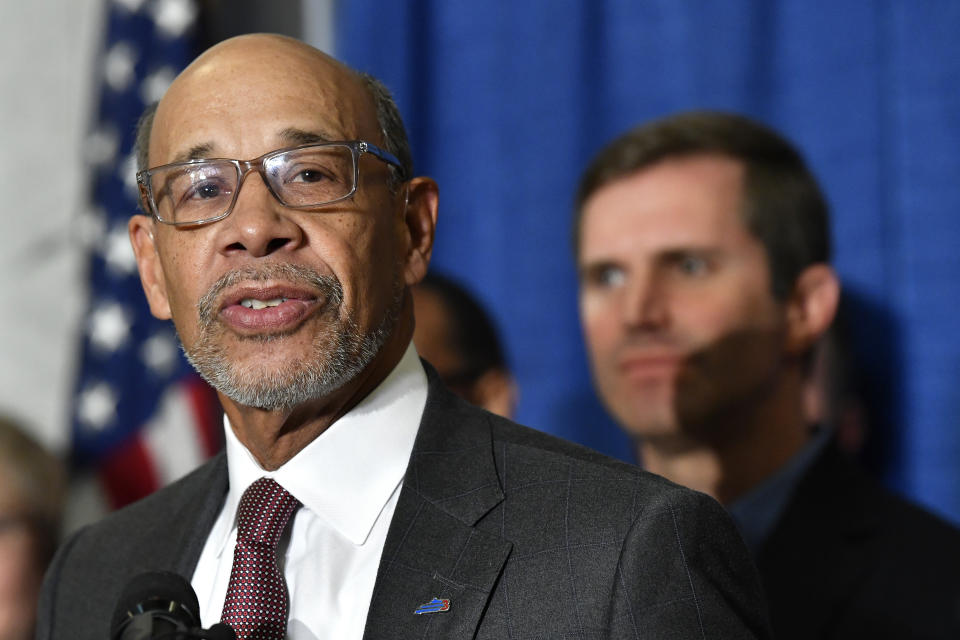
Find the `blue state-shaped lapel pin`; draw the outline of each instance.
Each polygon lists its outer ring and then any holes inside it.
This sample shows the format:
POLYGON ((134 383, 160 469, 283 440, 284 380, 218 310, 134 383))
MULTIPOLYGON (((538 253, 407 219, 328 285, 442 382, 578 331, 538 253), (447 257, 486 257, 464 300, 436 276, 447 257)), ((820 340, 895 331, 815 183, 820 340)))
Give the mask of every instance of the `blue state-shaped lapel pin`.
POLYGON ((449 599, 440 599, 435 597, 431 601, 421 605, 413 612, 417 615, 432 613, 443 612, 448 611, 450 607, 450 603, 449 599))

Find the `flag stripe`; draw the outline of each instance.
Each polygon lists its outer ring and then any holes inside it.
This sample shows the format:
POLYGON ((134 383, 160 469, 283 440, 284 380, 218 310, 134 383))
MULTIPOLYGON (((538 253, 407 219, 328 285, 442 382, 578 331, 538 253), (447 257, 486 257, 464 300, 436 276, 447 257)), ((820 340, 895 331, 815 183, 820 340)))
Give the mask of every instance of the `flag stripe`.
POLYGON ((193 408, 194 416, 197 421, 198 433, 206 457, 210 457, 219 452, 223 445, 223 424, 222 413, 215 391, 198 377, 194 377, 185 381, 183 385, 193 408))
POLYGON ((99 474, 110 504, 114 508, 119 508, 153 492, 160 487, 160 483, 154 466, 152 454, 146 447, 140 434, 137 434, 102 460, 99 466, 99 474))
POLYGON ((88 217, 90 299, 77 381, 72 436, 74 462, 79 467, 98 470, 111 504, 117 507, 144 496, 181 475, 217 450, 220 440, 215 395, 184 361, 171 323, 152 318, 144 297, 126 230, 128 218, 138 211, 134 144, 136 122, 146 106, 158 99, 171 81, 196 53, 194 25, 198 8, 195 0, 146 0, 137 3, 109 2, 101 64, 99 102, 96 123, 88 145, 92 185, 91 211, 88 217))

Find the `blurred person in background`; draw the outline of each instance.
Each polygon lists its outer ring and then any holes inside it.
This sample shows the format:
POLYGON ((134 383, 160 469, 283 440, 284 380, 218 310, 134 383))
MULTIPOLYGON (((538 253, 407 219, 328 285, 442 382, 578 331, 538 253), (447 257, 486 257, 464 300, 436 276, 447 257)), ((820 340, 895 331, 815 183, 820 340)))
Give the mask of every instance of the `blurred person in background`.
POLYGON ((596 388, 609 411, 636 442, 637 457, 646 469, 715 497, 728 508, 756 559, 768 598, 775 635, 784 639, 960 638, 960 533, 946 522, 887 491, 842 454, 831 429, 810 419, 832 417, 830 406, 808 402, 816 349, 834 319, 841 291, 830 262, 828 208, 820 189, 799 153, 776 132, 738 115, 693 111, 665 118, 626 132, 603 149, 584 172, 576 199, 575 248, 580 284, 580 312, 596 388))
POLYGON ((38 597, 44 572, 57 544, 65 486, 65 471, 60 461, 27 435, 26 431, 11 418, 0 415, 0 640, 27 640, 33 637, 38 597))
POLYGON ((465 287, 449 277, 430 271, 419 284, 412 288, 415 314, 414 342, 419 354, 434 366, 447 387, 471 403, 507 418, 513 417, 517 396, 516 385, 507 363, 496 327, 491 317, 479 302, 465 287))

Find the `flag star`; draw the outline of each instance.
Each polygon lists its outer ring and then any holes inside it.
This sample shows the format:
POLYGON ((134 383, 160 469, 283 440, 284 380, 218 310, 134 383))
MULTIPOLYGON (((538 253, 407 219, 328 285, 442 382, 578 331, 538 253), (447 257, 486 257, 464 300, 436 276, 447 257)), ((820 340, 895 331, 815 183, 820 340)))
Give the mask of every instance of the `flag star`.
POLYGON ((197 12, 197 8, 193 0, 157 0, 151 7, 152 16, 155 24, 160 33, 169 38, 174 38, 182 36, 195 20, 197 12))
POLYGON ((130 330, 130 320, 128 314, 121 304, 115 303, 107 303, 97 308, 92 312, 89 323, 90 339, 94 347, 102 351, 113 352, 120 348, 127 340, 130 330))
POLYGON ((116 419, 118 398, 114 388, 107 383, 101 382, 89 386, 80 392, 78 399, 77 416, 81 423, 96 431, 102 431, 112 422, 116 419))
POLYGON ((91 206, 84 209, 78 217, 77 222, 78 227, 77 234, 83 246, 89 249, 95 247, 100 243, 105 232, 107 214, 103 207, 91 206))
POLYGON ((177 343, 172 333, 168 331, 162 331, 153 335, 143 343, 140 354, 143 361, 151 370, 159 376, 165 376, 171 373, 177 360, 177 343))
POLYGON ((85 146, 84 153, 88 162, 95 166, 100 166, 112 163, 115 159, 119 146, 119 137, 115 127, 108 125, 103 125, 89 135, 85 146))
POLYGON ((114 3, 124 9, 131 13, 135 13, 139 11, 146 0, 114 0, 114 3))
POLYGON ((125 191, 130 198, 137 200, 139 196, 139 188, 136 175, 138 167, 137 164, 137 157, 135 151, 131 149, 131 152, 117 164, 117 173, 124 185, 125 191))
POLYGON ((108 86, 117 92, 125 91, 134 79, 137 52, 129 42, 121 41, 113 45, 107 53, 104 60, 104 77, 108 86))
POLYGON ((140 89, 141 98, 144 103, 149 105, 160 100, 174 79, 176 74, 173 68, 169 66, 163 66, 153 71, 141 82, 140 89))
POLYGON ((102 254, 109 269, 117 275, 128 275, 134 272, 136 268, 136 260, 130 243, 128 231, 125 224, 115 225, 104 239, 102 254))

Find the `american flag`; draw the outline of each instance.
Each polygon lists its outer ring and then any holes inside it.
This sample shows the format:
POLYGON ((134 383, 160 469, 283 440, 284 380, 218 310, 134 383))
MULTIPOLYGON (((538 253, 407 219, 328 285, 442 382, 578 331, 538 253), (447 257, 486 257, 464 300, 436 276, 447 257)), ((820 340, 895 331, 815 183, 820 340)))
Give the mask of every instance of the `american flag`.
POLYGON ((219 406, 211 389, 196 375, 183 358, 171 323, 152 318, 145 302, 127 232, 127 219, 138 210, 134 151, 135 123, 146 105, 158 100, 174 77, 194 56, 197 7, 194 0, 111 0, 105 16, 105 44, 100 61, 99 110, 86 148, 92 175, 89 245, 89 306, 82 337, 82 353, 73 407, 72 430, 73 461, 81 468, 95 471, 111 506, 118 507, 138 499, 186 473, 219 449, 222 440, 219 406))

